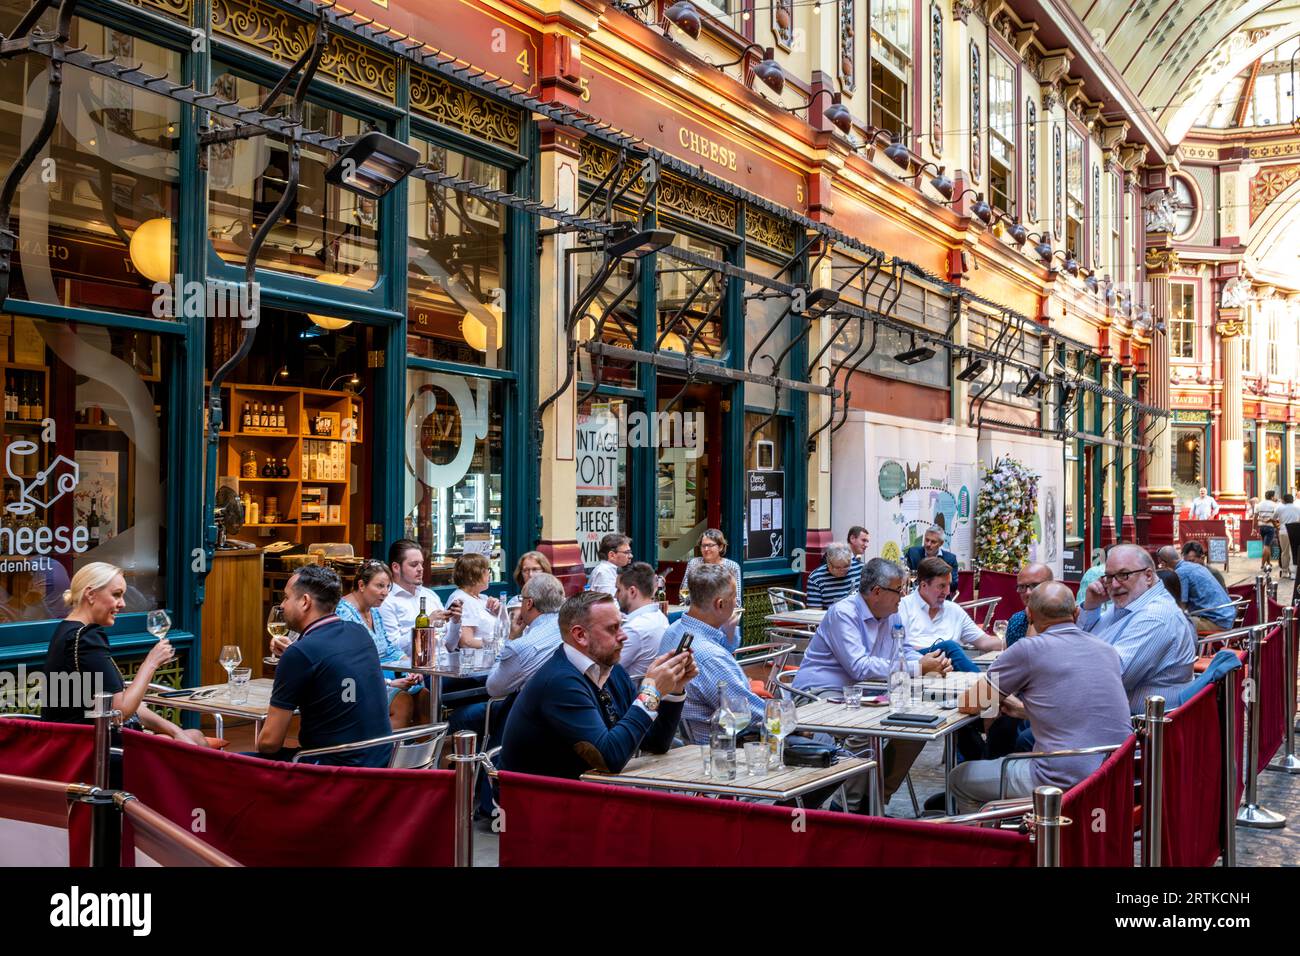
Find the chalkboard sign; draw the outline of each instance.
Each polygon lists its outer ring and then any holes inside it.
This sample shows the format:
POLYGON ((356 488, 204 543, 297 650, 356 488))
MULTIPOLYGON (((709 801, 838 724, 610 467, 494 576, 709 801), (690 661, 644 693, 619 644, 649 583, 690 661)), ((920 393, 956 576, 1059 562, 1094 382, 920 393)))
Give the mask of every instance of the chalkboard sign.
POLYGON ((747 548, 746 557, 751 560, 777 557, 784 553, 783 537, 784 531, 784 471, 748 471, 747 476, 747 503, 746 518, 747 548))
POLYGON ((1208 547, 1208 561, 1213 564, 1222 564, 1226 565, 1228 561, 1228 539, 1225 537, 1209 537, 1206 542, 1208 547))
POLYGON ((1062 551, 1064 577, 1068 581, 1079 581, 1085 571, 1083 558, 1085 550, 1081 547, 1068 549, 1062 551))

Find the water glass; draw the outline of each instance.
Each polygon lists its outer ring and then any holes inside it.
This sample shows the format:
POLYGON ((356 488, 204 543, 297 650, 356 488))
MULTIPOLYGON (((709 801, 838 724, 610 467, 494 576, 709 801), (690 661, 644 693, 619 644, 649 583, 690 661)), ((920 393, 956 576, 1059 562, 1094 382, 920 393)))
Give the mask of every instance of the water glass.
POLYGON ((232 704, 246 704, 249 700, 249 684, 251 677, 251 668, 240 667, 232 669, 230 681, 230 700, 232 704))
POLYGON ((997 638, 1002 641, 1005 647, 1008 621, 998 621, 994 623, 994 633, 997 638))
POLYGON ((702 761, 702 773, 704 778, 711 778, 712 774, 711 751, 711 747, 707 743, 700 746, 702 761))
POLYGON ((736 742, 734 736, 728 733, 720 732, 711 736, 709 749, 711 754, 711 774, 713 778, 726 782, 734 781, 737 776, 736 742))
POLYGON ((853 685, 843 685, 842 690, 845 706, 851 709, 861 708, 863 690, 861 686, 855 684, 853 685))
POLYGON ((749 776, 758 777, 765 775, 768 769, 769 753, 767 745, 762 742, 746 742, 743 746, 746 764, 749 776))

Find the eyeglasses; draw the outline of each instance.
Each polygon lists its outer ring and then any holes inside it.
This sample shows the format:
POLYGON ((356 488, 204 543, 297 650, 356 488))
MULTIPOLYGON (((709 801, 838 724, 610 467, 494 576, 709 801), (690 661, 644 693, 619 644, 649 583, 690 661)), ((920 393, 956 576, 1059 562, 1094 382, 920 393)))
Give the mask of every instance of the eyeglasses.
POLYGON ((607 726, 611 728, 619 722, 620 717, 614 708, 614 702, 612 697, 606 688, 601 688, 597 690, 597 698, 601 705, 607 726))
POLYGON ((632 556, 633 552, 629 549, 627 550, 618 550, 614 553, 621 556, 632 556))
POLYGON ((903 587, 895 589, 881 586, 877 586, 879 590, 885 591, 896 594, 900 596, 904 596, 908 593, 908 589, 905 584, 903 587))
POLYGON ((1031 591, 1044 582, 1032 582, 1034 583, 1020 584, 1016 584, 1015 587, 1016 592, 1021 593, 1031 591))
POLYGON ((1101 580, 1107 584, 1108 586, 1116 581, 1122 584, 1127 583, 1128 579, 1133 575, 1142 573, 1148 569, 1138 569, 1128 570, 1112 573, 1108 573, 1101 575, 1101 580))

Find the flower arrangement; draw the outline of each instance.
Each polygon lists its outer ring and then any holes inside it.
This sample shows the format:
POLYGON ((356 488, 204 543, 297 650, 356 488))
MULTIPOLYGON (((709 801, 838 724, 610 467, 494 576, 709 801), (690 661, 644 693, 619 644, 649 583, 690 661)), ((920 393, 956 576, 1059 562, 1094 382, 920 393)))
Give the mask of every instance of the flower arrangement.
POLYGON ((1038 538, 1034 521, 1038 503, 1038 484, 1040 476, 1015 459, 1003 456, 983 472, 976 514, 976 561, 982 569, 1013 573, 1018 572, 1028 558, 1030 546, 1038 538))

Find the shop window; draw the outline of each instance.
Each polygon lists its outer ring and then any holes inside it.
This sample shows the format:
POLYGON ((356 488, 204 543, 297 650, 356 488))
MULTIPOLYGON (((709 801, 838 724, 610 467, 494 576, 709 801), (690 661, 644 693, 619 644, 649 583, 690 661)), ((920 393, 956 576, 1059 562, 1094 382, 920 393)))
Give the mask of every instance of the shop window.
POLYGON ((1205 483, 1204 436, 1202 429, 1177 429, 1174 434, 1175 446, 1174 478, 1175 490, 1184 498, 1196 495, 1200 486, 1205 483))
POLYGON ((1016 184, 1015 72, 1012 64, 994 51, 989 59, 988 94, 989 128, 990 200, 995 209, 1014 215, 1016 184))
MULTIPOLYGON (((644 267, 643 260, 625 260, 618 261, 612 274, 594 294, 594 298, 577 320, 575 343, 597 340, 609 346, 630 349, 640 349, 640 277, 644 267)), ((585 381, 598 379, 602 384, 634 388, 637 382, 637 363, 611 357, 596 357, 580 351, 577 356, 581 378, 585 381)), ((572 310, 581 291, 589 285, 604 259, 602 252, 577 252, 573 257, 573 279, 569 294, 572 301, 563 307, 572 310)), ((631 216, 616 214, 617 221, 628 221, 631 216)), ((680 336, 672 339, 674 345, 680 336)))
POLYGON ((1270 431, 1265 433, 1265 439, 1263 460, 1264 476, 1261 491, 1272 489, 1280 496, 1284 491, 1292 490, 1283 485, 1283 444, 1284 434, 1270 431))
POLYGON ((1066 248, 1081 259, 1085 252, 1084 233, 1083 229, 1085 217, 1083 143, 1083 137, 1072 128, 1067 128, 1066 180, 1066 248))
MULTIPOLYGON (((18 235, 9 297, 138 315, 165 317, 153 283, 173 281, 175 264, 180 107, 176 102, 73 67, 65 67, 59 116, 49 142, 15 194, 12 228, 18 235)), ((0 76, 0 168, 9 170, 26 144, 34 140, 45 106, 49 60, 35 55, 14 59, 0 76)), ((114 56, 154 75, 179 75, 181 63, 179 54, 98 24, 76 19, 69 42, 95 56, 114 56)), ((5 3, 1 12, 7 33, 27 5, 5 3)))
MULTIPOLYGON (((688 351, 697 357, 721 360, 725 358, 723 335, 725 311, 725 283, 717 272, 707 271, 660 254, 656 259, 657 341, 661 340, 660 350, 684 354, 688 351), (702 283, 703 287, 697 294, 696 290, 702 283)), ((673 242, 674 246, 716 261, 725 261, 728 253, 723 245, 678 232, 673 242)))
POLYGON ((659 561, 681 563, 694 556, 700 534, 709 527, 719 527, 721 515, 718 499, 721 489, 713 480, 713 469, 722 467, 721 442, 720 389, 717 385, 687 384, 680 380, 661 375, 659 379, 657 470, 656 505, 659 561))
POLYGON ((875 0, 871 5, 871 96, 869 121, 871 125, 897 133, 905 139, 909 134, 909 80, 911 69, 911 37, 912 25, 910 0, 875 0))
POLYGON ((788 535, 787 482, 789 477, 785 467, 785 447, 789 420, 783 417, 769 418, 767 414, 746 413, 744 430, 747 450, 745 490, 744 551, 745 560, 759 560, 782 557, 788 552, 788 535))
POLYGON ((1176 359, 1191 359, 1195 357, 1196 321, 1196 305, 1195 286, 1189 283, 1172 283, 1170 291, 1170 307, 1169 330, 1170 356, 1176 359))
POLYGON ((488 380, 408 369, 404 436, 404 535, 418 541, 428 554, 425 581, 431 586, 449 585, 455 558, 470 550, 490 555, 494 580, 502 579, 501 549, 503 433, 503 385, 488 380))
MULTIPOLYGON (((581 403, 578 412, 576 441, 577 532, 585 567, 590 568, 599 561, 598 547, 600 539, 607 533, 629 534, 632 516, 628 463, 628 436, 636 437, 638 427, 644 435, 644 416, 634 411, 628 402, 620 399, 596 396, 581 403)), ((647 543, 641 542, 641 554, 648 550, 647 543)), ((634 553, 639 544, 634 542, 634 553)))
MULTIPOLYGON (((501 206, 414 178, 408 179, 408 355, 445 360, 492 368, 506 367, 505 348, 510 308, 506 290, 506 209, 501 206)), ((416 139, 411 142, 420 153, 420 160, 435 169, 495 189, 506 190, 509 181, 504 169, 453 150, 416 139)))
POLYGON ((159 336, 82 324, 15 318, 0 319, 0 329, 10 332, 14 359, 4 367, 5 413, 0 432, 4 439, 4 506, 0 526, 0 622, 47 620, 68 614, 61 598, 74 572, 89 562, 109 562, 123 569, 127 585, 126 612, 143 612, 165 603, 165 463, 170 460, 164 411, 169 363, 166 345, 159 336))
MULTIPOLYGON (((792 328, 801 330, 807 319, 790 313, 790 298, 762 286, 746 286, 745 315, 745 367, 758 374, 790 378, 792 365, 791 354, 782 355, 790 345, 792 328), (763 337, 774 327, 775 331, 763 341, 763 337), (758 352, 757 357, 750 357, 756 347, 758 352)), ((745 405, 773 409, 777 390, 772 386, 746 381, 744 387, 745 405)), ((749 256, 746 263, 746 270, 771 278, 776 277, 779 267, 749 256)), ((779 399, 781 408, 790 408, 791 393, 789 389, 780 389, 779 399)), ((818 319, 813 321, 828 322, 832 319, 818 319)), ((788 272, 781 277, 788 281, 788 272)))

